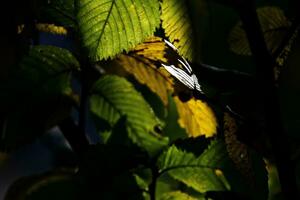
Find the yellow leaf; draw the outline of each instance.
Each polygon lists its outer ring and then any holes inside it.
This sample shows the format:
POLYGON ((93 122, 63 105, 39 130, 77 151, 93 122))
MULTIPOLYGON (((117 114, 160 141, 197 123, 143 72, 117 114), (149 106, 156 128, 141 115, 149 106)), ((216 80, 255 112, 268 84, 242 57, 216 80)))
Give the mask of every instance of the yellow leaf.
POLYGON ((36 26, 36 28, 38 31, 50 33, 60 35, 67 35, 67 31, 64 27, 60 26, 57 26, 53 24, 37 23, 36 26))
POLYGON ((199 136, 204 135, 207 137, 211 137, 216 134, 217 130, 217 121, 213 111, 212 110, 206 103, 201 101, 194 98, 190 99, 189 101, 185 102, 180 101, 178 97, 174 97, 175 102, 178 110, 179 118, 178 122, 181 127, 186 129, 186 130, 190 137, 195 137, 199 136))
MULTIPOLYGON (((281 43, 287 31, 291 24, 291 22, 285 17, 284 13, 280 8, 274 7, 263 7, 257 9, 258 16, 268 49, 273 53, 278 47, 281 43)), ((245 31, 242 27, 241 21, 239 21, 232 30, 229 36, 228 40, 231 50, 235 53, 241 55, 251 55, 251 53, 245 31)))
POLYGON ((139 45, 133 50, 128 54, 123 54, 119 56, 116 60, 117 64, 121 66, 126 72, 134 76, 139 82, 148 86, 150 90, 159 96, 164 104, 164 105, 168 105, 168 92, 173 92, 173 87, 171 75, 163 68, 160 66, 162 62, 167 62, 167 59, 165 55, 166 49, 165 43, 158 37, 151 37, 145 42, 139 45))
POLYGON ((1 152, 0 153, 0 167, 3 165, 8 158, 8 154, 1 152))

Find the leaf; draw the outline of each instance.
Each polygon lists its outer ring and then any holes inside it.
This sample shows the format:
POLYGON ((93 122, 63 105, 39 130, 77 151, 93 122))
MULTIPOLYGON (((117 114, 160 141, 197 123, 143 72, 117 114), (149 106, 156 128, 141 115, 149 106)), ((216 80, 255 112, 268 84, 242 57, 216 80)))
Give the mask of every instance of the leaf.
POLYGON ((40 2, 41 11, 40 12, 40 18, 44 21, 61 25, 65 27, 70 27, 75 28, 76 24, 75 8, 74 4, 75 0, 44 0, 40 2))
POLYGON ((254 172, 253 172, 251 159, 249 154, 249 150, 247 146, 239 141, 236 136, 238 129, 237 125, 234 119, 228 113, 224 113, 224 133, 226 145, 227 153, 228 151, 229 156, 234 163, 236 167, 246 179, 248 183, 253 185, 255 181, 254 180, 254 172))
POLYGON ((43 199, 47 200, 54 199, 78 199, 79 190, 79 184, 74 182, 73 177, 75 173, 74 170, 68 169, 60 169, 58 170, 50 171, 45 173, 28 177, 23 177, 14 182, 10 187, 5 196, 5 200, 28 200, 26 199, 34 200, 43 199))
POLYGON ((167 172, 174 178, 182 182, 196 190, 202 193, 208 191, 220 191, 227 190, 222 180, 221 180, 216 172, 217 169, 221 169, 225 166, 228 161, 227 155, 224 151, 225 146, 221 141, 215 140, 211 144, 199 157, 195 157, 194 153, 188 153, 185 151, 180 150, 175 146, 173 145, 160 156, 157 163, 159 170, 160 175, 167 172))
POLYGON ((187 6, 187 2, 183 0, 163 0, 161 5, 162 15, 161 13, 162 26, 166 34, 169 38, 172 43, 177 47, 180 54, 181 55, 191 61, 195 56, 196 49, 193 32, 192 25, 189 15, 189 10, 187 6))
POLYGON ((122 54, 118 56, 115 62, 126 70, 126 72, 133 75, 140 83, 149 86, 150 90, 159 96, 164 104, 164 105, 168 105, 168 93, 173 91, 172 79, 169 73, 163 68, 159 68, 155 65, 160 65, 164 62, 167 62, 166 54, 166 50, 165 43, 161 41, 161 38, 157 37, 151 37, 143 43, 139 45, 133 50, 126 55, 122 54))
POLYGON ((21 145, 31 141, 47 129, 55 125, 70 113, 72 104, 71 91, 71 76, 72 72, 79 70, 79 64, 75 57, 67 50, 51 46, 34 46, 29 52, 29 54, 22 59, 20 63, 20 68, 12 78, 8 82, 1 84, 1 92, 0 96, 2 108, 1 109, 5 115, 5 130, 2 134, 2 140, 8 150, 11 150, 21 145))
POLYGON ((50 33, 60 35, 67 35, 67 31, 64 27, 60 26, 55 26, 57 25, 51 24, 37 23, 36 26, 36 28, 38 31, 50 33))
POLYGON ((104 59, 111 58, 124 50, 127 51, 153 34, 155 30, 160 24, 159 13, 159 4, 158 0, 147 0, 143 1, 139 0, 81 0, 79 3, 79 11, 77 17, 80 31, 82 35, 83 45, 87 48, 89 57, 94 61, 98 61, 104 59))
POLYGON ((123 78, 120 77, 107 75, 96 82, 92 91, 92 95, 90 99, 91 110, 96 116, 109 122, 113 126, 121 116, 126 116, 126 125, 129 136, 132 142, 145 149, 151 155, 155 154, 164 146, 168 143, 167 139, 155 132, 155 127, 160 126, 161 124, 154 114, 153 110, 138 92, 134 88, 130 83, 123 78))
MULTIPOLYGON (((268 49, 273 53, 278 47, 281 43, 287 31, 291 24, 291 22, 285 17, 284 13, 281 9, 277 7, 273 7, 269 6, 270 7, 263 7, 257 9, 258 16, 261 26, 265 39, 268 49)), ((250 50, 247 38, 241 22, 238 22, 232 30, 229 36, 228 41, 231 50, 235 53, 241 55, 251 55, 251 50, 250 50)))
POLYGON ((0 152, 0 167, 5 163, 9 156, 7 156, 9 155, 3 152, 0 152))
POLYGON ((192 137, 196 137, 199 136, 204 135, 207 137, 211 137, 215 134, 217 133, 217 121, 215 116, 212 110, 206 103, 199 100, 194 99, 196 98, 191 98, 189 101, 185 102, 180 101, 178 97, 174 97, 174 98, 177 108, 179 116, 178 122, 181 127, 186 129, 187 133, 192 137))
POLYGON ((171 192, 163 194, 161 198, 159 199, 162 200, 197 200, 197 199, 187 194, 180 191, 175 191, 171 192))

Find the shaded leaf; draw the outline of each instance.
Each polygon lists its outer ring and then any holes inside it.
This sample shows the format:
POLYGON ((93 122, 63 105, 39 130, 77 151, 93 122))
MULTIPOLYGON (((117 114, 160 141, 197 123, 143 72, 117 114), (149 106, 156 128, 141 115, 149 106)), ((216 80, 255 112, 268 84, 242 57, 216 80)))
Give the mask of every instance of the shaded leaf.
POLYGON ((160 200, 195 200, 197 199, 187 194, 180 191, 174 191, 172 192, 166 193, 161 196, 160 200))
POLYGON ((224 113, 224 133, 226 145, 226 148, 228 152, 229 157, 231 158, 234 163, 236 167, 246 179, 248 183, 253 185, 254 183, 254 172, 253 172, 251 159, 249 153, 248 147, 244 144, 242 143, 238 140, 236 135, 238 130, 238 127, 234 119, 228 113, 224 113))
POLYGON ((40 2, 41 8, 40 14, 40 18, 44 21, 61 25, 65 27, 70 27, 74 28, 76 24, 75 8, 74 4, 75 0, 44 0, 40 2))
POLYGON ((153 34, 155 30, 160 24, 159 15, 159 2, 156 0, 148 0, 144 1, 138 0, 83 0, 79 2, 79 10, 77 18, 79 23, 79 28, 83 38, 83 45, 87 48, 89 57, 94 61, 97 61, 111 57, 113 57, 124 50, 128 51, 128 50, 144 40, 144 39, 153 34))
POLYGON ((164 104, 164 105, 168 105, 168 92, 173 90, 172 79, 169 73, 163 68, 158 68, 162 63, 167 62, 166 53, 166 48, 164 43, 161 38, 157 37, 151 37, 141 44, 137 46, 134 50, 130 52, 126 55, 123 54, 117 57, 116 62, 120 65, 125 69, 127 73, 132 74, 139 82, 148 86, 150 90, 159 96, 164 104))
POLYGON ((28 177, 24 177, 19 179, 12 184, 6 194, 5 200, 24 200, 31 199, 29 200, 50 199, 62 199, 60 200, 67 199, 81 199, 78 195, 80 190, 79 191, 79 184, 74 182, 73 177, 76 171, 69 169, 59 169, 61 170, 50 171, 39 175, 35 175, 28 177))
POLYGON ((146 149, 150 155, 157 153, 160 149, 168 143, 167 139, 155 132, 155 127, 161 126, 161 124, 154 114, 152 109, 139 93, 134 88, 131 84, 124 79, 120 77, 107 75, 96 82, 92 91, 92 95, 90 100, 91 110, 95 115, 109 122, 113 126, 121 116, 126 116, 126 125, 129 136, 133 143, 134 143, 141 147, 146 149))
POLYGON ((235 166, 243 177, 249 188, 247 189, 250 191, 257 191, 252 193, 249 193, 252 198, 257 199, 266 199, 268 195, 267 174, 265 163, 263 160, 262 156, 257 153, 247 146, 238 140, 237 134, 244 134, 237 131, 243 131, 240 124, 239 126, 234 119, 227 113, 225 113, 224 118, 224 132, 226 147, 228 154, 230 158, 233 162, 235 166))
POLYGON ((161 5, 162 11, 161 18, 162 22, 162 26, 166 34, 169 38, 172 43, 177 47, 180 54, 189 60, 191 60, 195 57, 194 53, 196 48, 192 29, 192 25, 188 11, 187 2, 183 0, 163 0, 161 5))
POLYGON ((8 154, 1 152, 0 153, 0 167, 3 165, 8 158, 8 154))
MULTIPOLYGON (((263 7, 257 9, 258 16, 267 46, 270 52, 274 52, 278 47, 281 43, 287 31, 291 24, 291 23, 285 16, 283 12, 280 8, 276 7, 263 7)), ((251 55, 251 53, 245 31, 242 27, 242 23, 238 22, 232 30, 229 36, 228 41, 231 50, 236 53, 240 55, 251 55)))
POLYGON ((216 173, 216 169, 221 169, 225 166, 228 159, 226 152, 224 152, 225 145, 220 141, 215 140, 211 144, 201 155, 202 156, 197 157, 193 154, 185 151, 179 150, 176 146, 172 146, 160 156, 157 163, 159 170, 160 174, 167 172, 174 178, 182 182, 200 192, 213 191, 221 191, 229 189, 224 185, 223 180, 219 178, 218 173, 216 173))
POLYGON ((20 68, 14 76, 7 82, 0 86, 2 91, 1 95, 1 105, 5 105, 1 109, 5 116, 5 130, 2 134, 2 139, 6 149, 10 150, 16 148, 20 145, 29 142, 48 128, 56 124, 70 113, 72 104, 71 91, 71 75, 73 71, 79 70, 79 64, 75 57, 67 50, 51 46, 35 46, 30 51, 28 55, 24 57, 20 63, 20 68))
POLYGON ((206 103, 199 100, 194 99, 196 98, 191 98, 189 101, 185 102, 180 101, 178 97, 174 97, 174 98, 177 108, 179 116, 178 123, 179 123, 181 127, 185 128, 188 134, 192 137, 196 137, 201 135, 205 135, 207 137, 211 137, 215 134, 217 133, 217 120, 212 110, 206 103))

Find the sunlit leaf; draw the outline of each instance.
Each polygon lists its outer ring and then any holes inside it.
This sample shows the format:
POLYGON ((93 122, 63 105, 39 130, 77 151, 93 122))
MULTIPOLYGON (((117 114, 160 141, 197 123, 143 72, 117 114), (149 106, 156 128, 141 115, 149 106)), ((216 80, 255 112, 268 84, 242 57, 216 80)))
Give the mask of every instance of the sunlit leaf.
POLYGON ((216 172, 217 169, 222 169, 228 160, 228 155, 227 157, 226 151, 224 152, 225 145, 220 141, 215 140, 211 144, 198 158, 193 153, 189 153, 185 151, 179 149, 175 146, 172 146, 160 156, 157 163, 160 173, 168 172, 173 178, 182 182, 200 192, 213 191, 222 191, 227 189, 222 180, 221 180, 216 172))
MULTIPOLYGON (((268 49, 272 52, 276 50, 281 43, 287 31, 291 24, 291 22, 285 17, 284 13, 280 8, 276 7, 263 7, 257 9, 258 16, 268 49)), ((242 23, 238 22, 232 30, 229 36, 228 40, 231 50, 236 53, 240 55, 251 55, 251 53, 245 31, 242 27, 242 23)))
POLYGON ((109 122, 113 126, 121 116, 126 116, 126 125, 129 136, 134 143, 147 150, 150 154, 154 154, 167 144, 167 139, 155 132, 155 127, 160 126, 161 124, 151 108, 143 98, 140 93, 138 93, 130 83, 124 79, 120 77, 107 75, 96 82, 92 92, 90 103, 91 103, 91 111, 97 116, 109 122))
POLYGON ((197 199, 187 194, 180 191, 175 191, 171 192, 163 194, 161 198, 158 199, 160 200, 197 200, 197 199))
POLYGON ((207 137, 212 137, 215 133, 216 135, 218 123, 217 125, 217 120, 212 110, 206 103, 201 101, 194 98, 190 99, 189 101, 185 102, 180 101, 178 97, 174 97, 175 102, 178 110, 179 118, 178 123, 179 121, 180 126, 186 129, 188 134, 192 137, 196 137, 201 135, 205 135, 207 137))
POLYGON ((79 3, 79 10, 77 18, 79 23, 79 27, 83 41, 83 45, 87 48, 89 57, 94 61, 105 59, 112 57, 124 50, 128 51, 130 49, 147 38, 148 36, 152 35, 160 23, 159 14, 159 4, 158 0, 89 0, 81 0, 79 3))
POLYGON ((117 57, 116 62, 118 64, 125 69, 128 73, 133 75, 139 82, 148 86, 150 90, 159 96, 164 104, 167 105, 168 101, 168 92, 173 90, 172 83, 172 79, 165 69, 157 67, 160 66, 162 62, 167 62, 166 53, 166 49, 165 44, 160 38, 156 37, 151 37, 143 43, 137 46, 134 50, 130 52, 126 55, 123 54, 117 57))
POLYGON ((190 60, 192 60, 195 56, 192 54, 195 53, 195 48, 196 48, 192 30, 192 24, 189 16, 188 9, 186 4, 187 2, 183 0, 163 0, 161 6, 162 12, 161 16, 162 22, 162 26, 166 34, 169 38, 172 43, 178 48, 180 54, 190 60))

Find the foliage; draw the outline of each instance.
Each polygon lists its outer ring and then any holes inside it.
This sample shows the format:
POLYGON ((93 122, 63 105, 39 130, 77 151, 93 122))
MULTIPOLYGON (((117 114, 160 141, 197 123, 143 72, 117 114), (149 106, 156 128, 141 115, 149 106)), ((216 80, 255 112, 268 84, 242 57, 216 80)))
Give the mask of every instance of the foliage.
POLYGON ((5 167, 18 151, 22 152, 25 146, 41 140, 41 136, 55 126, 64 136, 64 149, 68 143, 72 150, 72 156, 65 156, 57 145, 51 143, 51 148, 56 150, 64 160, 72 160, 72 166, 65 166, 65 162, 49 167, 49 171, 18 178, 8 189, 5 200, 74 199, 129 199, 154 200, 235 199, 274 199, 286 194, 286 182, 278 178, 282 166, 293 170, 289 163, 281 163, 276 154, 282 149, 291 149, 290 155, 283 156, 293 159, 293 163, 299 163, 299 126, 289 126, 299 120, 299 115, 287 110, 296 107, 299 102, 289 103, 300 92, 298 84, 299 70, 295 68, 299 63, 298 12, 286 14, 290 7, 282 3, 273 3, 262 1, 256 9, 261 30, 248 30, 245 25, 245 21, 253 22, 253 18, 243 15, 243 11, 252 8, 240 4, 236 1, 227 1, 141 0, 64 0, 38 1, 28 0, 29 12, 11 13, 8 17, 12 23, 3 32, 11 47, 7 47, 4 40, 1 53, 3 65, 0 76, 0 169, 5 167), (287 107, 280 118, 287 134, 281 137, 282 141, 276 146, 268 127, 273 118, 268 115, 271 110, 266 109, 269 102, 264 99, 264 94, 270 91, 280 96, 279 100, 287 107), (266 83, 273 75, 258 78, 260 64, 268 65, 268 58, 260 58, 255 51, 256 40, 248 36, 253 32, 258 34, 262 31, 268 49, 275 73, 276 82, 266 83), (162 64, 175 66, 184 71, 185 58, 194 70, 185 74, 185 78, 197 76, 203 93, 188 88, 165 70, 162 64), (202 64, 200 62, 225 63, 219 67, 202 64), (243 79, 246 73, 250 83, 245 84, 235 81, 243 79), (255 55, 255 64, 245 56, 255 55), (230 6, 242 17, 240 22, 230 6), (175 47, 171 48, 164 40, 170 41, 175 47))

